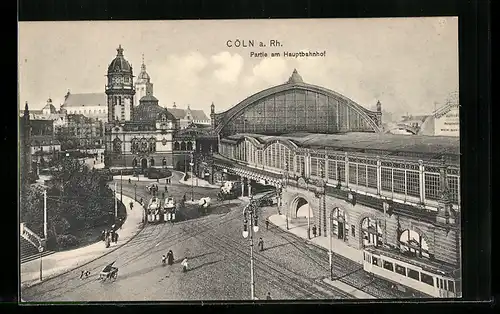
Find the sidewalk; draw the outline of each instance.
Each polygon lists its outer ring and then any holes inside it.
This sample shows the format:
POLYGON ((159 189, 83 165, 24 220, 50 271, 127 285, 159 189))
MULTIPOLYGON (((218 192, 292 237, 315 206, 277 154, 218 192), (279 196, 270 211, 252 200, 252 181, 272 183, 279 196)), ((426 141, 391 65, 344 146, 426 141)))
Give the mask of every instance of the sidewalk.
MULTIPOLYGON (((142 227, 142 206, 131 198, 123 195, 123 200, 124 204, 128 204, 132 201, 134 204, 132 211, 127 205, 127 217, 121 229, 118 229, 119 239, 117 244, 112 243, 110 248, 106 248, 102 241, 80 248, 72 250, 54 253, 46 257, 42 258, 43 276, 44 281, 62 274, 89 263, 98 258, 108 254, 125 244, 129 241, 139 232, 142 227)), ((24 288, 40 283, 39 278, 40 262, 39 258, 21 265, 21 287, 24 288)), ((118 192, 116 197, 121 198, 118 192)))
MULTIPOLYGON (((307 224, 294 224, 288 222, 289 230, 286 229, 286 216, 275 214, 268 217, 270 223, 285 231, 295 235, 303 239, 307 239, 307 224)), ((341 255, 357 263, 362 264, 363 262, 363 256, 362 251, 349 247, 344 243, 336 239, 332 239, 332 251, 336 254, 341 255)), ((338 280, 332 281, 326 278, 322 281, 327 284, 335 287, 359 299, 373 299, 376 298, 352 286, 338 280)), ((328 238, 321 235, 306 241, 328 252, 330 243, 328 238)))
POLYGON ((190 186, 192 185, 198 187, 204 187, 209 188, 220 189, 220 186, 211 184, 207 181, 206 180, 195 177, 193 182, 193 178, 189 178, 185 181, 184 182, 184 178, 186 174, 182 172, 178 172, 182 174, 182 176, 180 180, 179 179, 179 183, 190 186))
MULTIPOLYGON (((286 215, 278 215, 276 214, 269 217, 269 221, 276 226, 301 238, 307 239, 307 224, 294 224, 289 221, 289 230, 286 229, 286 215)), ((339 254, 359 264, 363 264, 363 255, 362 251, 356 249, 349 246, 343 242, 336 239, 332 239, 332 250, 335 254, 339 254)), ((329 242, 329 238, 322 235, 307 240, 308 242, 321 248, 328 251, 330 243, 329 242)), ((311 236, 312 238, 312 231, 311 236)))

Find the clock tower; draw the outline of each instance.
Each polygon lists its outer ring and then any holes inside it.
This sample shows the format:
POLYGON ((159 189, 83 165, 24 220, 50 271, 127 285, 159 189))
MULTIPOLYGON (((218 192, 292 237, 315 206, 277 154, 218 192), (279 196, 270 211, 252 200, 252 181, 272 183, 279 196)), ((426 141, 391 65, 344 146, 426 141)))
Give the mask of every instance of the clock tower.
POLYGON ((132 67, 128 61, 123 57, 123 48, 119 45, 115 59, 109 64, 107 75, 107 84, 105 87, 105 92, 107 96, 108 114, 108 120, 111 124, 114 121, 128 121, 132 120, 134 107, 134 99, 135 91, 133 83, 133 72, 132 67))

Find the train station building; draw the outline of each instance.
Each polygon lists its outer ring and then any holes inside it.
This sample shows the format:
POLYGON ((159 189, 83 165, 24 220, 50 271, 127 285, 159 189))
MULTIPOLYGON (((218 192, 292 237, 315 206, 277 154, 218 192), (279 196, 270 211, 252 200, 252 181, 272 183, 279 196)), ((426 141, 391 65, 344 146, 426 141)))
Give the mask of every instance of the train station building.
POLYGON ((446 136, 409 136, 385 133, 381 128, 382 104, 378 101, 374 112, 340 94, 326 88, 306 83, 295 69, 289 80, 283 84, 256 93, 224 112, 211 115, 213 127, 219 138, 218 148, 204 165, 212 180, 233 175, 242 181, 244 195, 251 195, 253 182, 273 185, 278 188, 280 213, 296 225, 303 223, 316 227, 320 237, 332 237, 334 251, 339 254, 348 250, 357 252, 356 262, 363 263, 367 258, 365 252, 370 249, 370 263, 390 274, 390 279, 406 285, 416 285, 444 296, 459 296, 461 287, 460 180, 460 163, 459 138, 446 136), (378 266, 378 260, 385 260, 378 266))

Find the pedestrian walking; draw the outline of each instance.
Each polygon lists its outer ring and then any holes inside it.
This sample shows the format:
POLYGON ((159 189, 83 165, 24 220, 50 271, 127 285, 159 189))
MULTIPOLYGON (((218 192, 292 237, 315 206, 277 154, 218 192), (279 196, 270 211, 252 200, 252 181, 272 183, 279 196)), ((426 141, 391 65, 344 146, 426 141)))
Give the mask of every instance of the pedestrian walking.
POLYGON ((105 241, 106 236, 106 232, 104 229, 101 234, 101 241, 105 241))
POLYGON ((267 217, 265 222, 266 226, 266 230, 268 230, 269 226, 269 220, 267 217))
POLYGON ((119 234, 117 233, 115 233, 115 244, 117 244, 119 238, 119 234))
POLYGON ((272 300, 270 292, 268 292, 266 298, 266 300, 272 300))
POLYGON ((128 182, 130 185, 131 183, 131 179, 129 177, 128 182))
POLYGON ((260 251, 263 251, 264 249, 264 242, 262 238, 259 238, 258 245, 260 251))
POLYGON ((317 230, 315 224, 312 228, 313 237, 316 237, 317 233, 317 230))

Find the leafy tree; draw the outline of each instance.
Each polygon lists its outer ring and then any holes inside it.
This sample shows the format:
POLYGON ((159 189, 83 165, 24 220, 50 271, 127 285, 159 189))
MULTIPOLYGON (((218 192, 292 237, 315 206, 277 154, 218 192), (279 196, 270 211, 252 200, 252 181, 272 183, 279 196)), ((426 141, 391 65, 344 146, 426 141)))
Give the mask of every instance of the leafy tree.
MULTIPOLYGON (((60 236, 82 229, 91 227, 105 223, 113 219, 114 205, 114 198, 113 193, 107 185, 105 176, 97 171, 90 171, 87 166, 82 165, 79 160, 64 158, 57 163, 51 186, 47 190, 47 209, 49 236, 57 238, 59 243, 60 236)), ((43 232, 43 187, 32 185, 23 194, 21 198, 21 221, 27 223, 29 228, 41 236, 43 232)))

